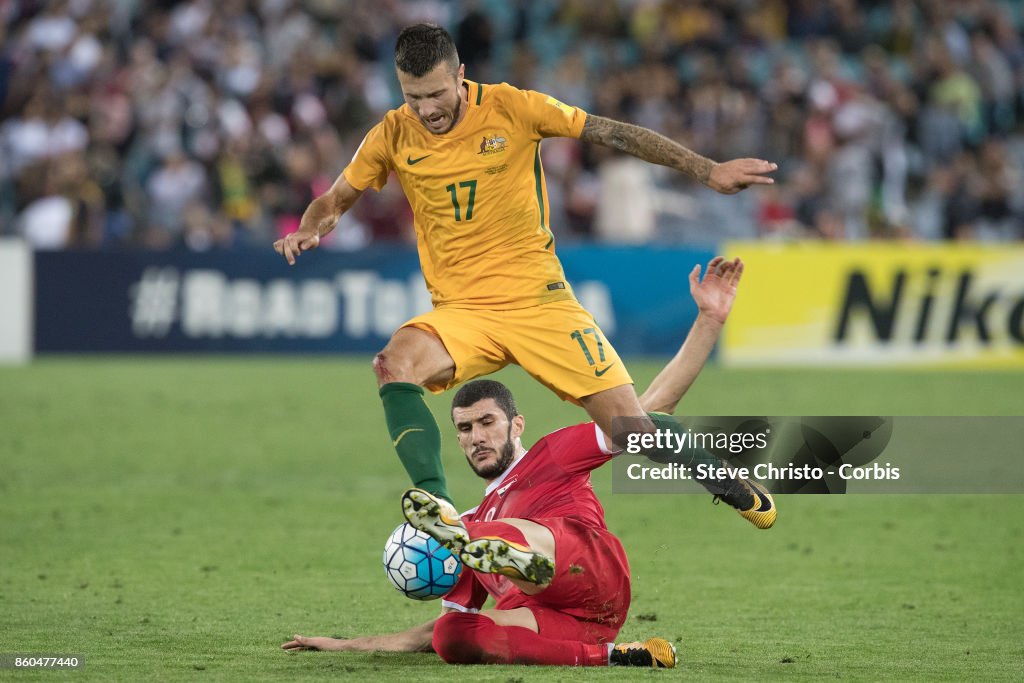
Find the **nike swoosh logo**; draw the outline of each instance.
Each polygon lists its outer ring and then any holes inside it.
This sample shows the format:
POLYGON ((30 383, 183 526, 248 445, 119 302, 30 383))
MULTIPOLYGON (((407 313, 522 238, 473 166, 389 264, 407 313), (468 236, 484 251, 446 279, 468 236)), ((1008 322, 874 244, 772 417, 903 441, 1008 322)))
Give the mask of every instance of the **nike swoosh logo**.
POLYGON ((400 433, 398 437, 393 441, 393 447, 397 447, 402 438, 408 434, 414 432, 422 432, 426 430, 419 428, 409 428, 400 433))
POLYGON ((766 512, 772 509, 772 504, 769 498, 765 494, 760 486, 755 485, 749 480, 747 480, 748 485, 754 495, 756 500, 758 503, 756 511, 759 512, 766 512))
POLYGON ((758 511, 761 512, 766 512, 771 510, 773 505, 770 499, 759 493, 757 497, 759 502, 758 511))
POLYGON ((409 166, 414 165, 427 158, 433 154, 428 154, 421 157, 414 159, 410 156, 407 157, 407 162, 409 166))
POLYGON ((600 377, 604 375, 609 369, 615 365, 615 362, 601 370, 595 368, 594 373, 596 377, 600 377))

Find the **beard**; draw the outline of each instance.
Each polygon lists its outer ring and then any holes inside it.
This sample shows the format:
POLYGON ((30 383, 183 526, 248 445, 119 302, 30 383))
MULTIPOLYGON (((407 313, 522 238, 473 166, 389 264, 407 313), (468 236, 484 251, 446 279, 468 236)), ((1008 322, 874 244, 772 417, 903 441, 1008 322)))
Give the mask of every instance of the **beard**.
MULTIPOLYGON (((458 120, 461 112, 462 97, 460 92, 460 96, 456 100, 455 106, 451 113, 451 118, 449 126, 444 130, 433 134, 440 135, 444 135, 451 131, 458 120)), ((427 122, 422 116, 420 118, 425 127, 427 126, 427 122)))
POLYGON ((461 111, 462 98, 460 92, 460 96, 456 99, 456 103, 451 115, 451 123, 445 133, 449 132, 454 126, 459 119, 461 111))
POLYGON ((467 458, 472 469, 480 477, 486 479, 493 479, 499 476, 511 465, 515 458, 515 447, 511 439, 511 426, 509 429, 509 437, 505 443, 498 451, 499 455, 498 459, 493 463, 477 466, 471 458, 467 458))

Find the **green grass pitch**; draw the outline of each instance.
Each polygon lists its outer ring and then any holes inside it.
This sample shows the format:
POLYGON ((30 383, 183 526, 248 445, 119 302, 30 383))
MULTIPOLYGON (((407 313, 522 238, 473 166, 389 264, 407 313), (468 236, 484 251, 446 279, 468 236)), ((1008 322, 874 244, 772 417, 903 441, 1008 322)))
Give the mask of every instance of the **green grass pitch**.
MULTIPOLYGON (((22 368, 0 368, 0 652, 84 654, 87 666, 65 680, 289 680, 351 678, 355 680, 620 680, 653 675, 637 671, 446 666, 433 654, 284 653, 278 646, 294 633, 344 636, 401 629, 435 616, 438 604, 408 601, 389 587, 380 564, 381 544, 401 518, 397 499, 407 480, 388 442, 367 358, 142 358, 53 358, 22 368)), ((667 679, 1020 680, 1024 675, 1024 496, 847 495, 781 497, 777 528, 762 533, 704 496, 624 496, 610 493, 610 470, 593 475, 612 530, 621 537, 631 560, 635 598, 621 639, 661 635, 678 643, 681 668, 656 674, 667 679)), ((790 414, 1001 415, 1019 411, 1022 374, 803 371, 741 372, 709 368, 683 405, 689 414, 790 414)), ((498 375, 513 386, 527 420, 527 441, 585 417, 513 368, 498 375)), ((467 470, 446 423, 446 396, 429 399, 444 428, 446 462, 459 503, 476 504, 482 487, 467 470)), ((634 362, 630 366, 642 387, 661 364, 634 362)), ((0 677, 20 681, 50 675, 6 670, 0 677)))

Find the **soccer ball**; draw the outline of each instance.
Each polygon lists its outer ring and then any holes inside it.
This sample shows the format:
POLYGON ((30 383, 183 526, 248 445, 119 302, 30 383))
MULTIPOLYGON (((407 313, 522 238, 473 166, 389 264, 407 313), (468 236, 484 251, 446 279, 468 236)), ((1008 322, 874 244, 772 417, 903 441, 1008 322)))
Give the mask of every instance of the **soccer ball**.
POLYGON ((408 597, 419 600, 433 600, 447 594, 455 585, 462 570, 462 562, 446 548, 424 532, 418 530, 404 522, 394 530, 386 542, 383 554, 383 562, 387 577, 394 587, 408 597))

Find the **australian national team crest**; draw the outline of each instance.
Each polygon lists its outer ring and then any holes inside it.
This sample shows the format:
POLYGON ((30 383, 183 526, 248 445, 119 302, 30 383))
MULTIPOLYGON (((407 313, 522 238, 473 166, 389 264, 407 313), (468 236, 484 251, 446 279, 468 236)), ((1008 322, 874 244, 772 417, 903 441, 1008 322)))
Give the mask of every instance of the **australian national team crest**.
POLYGON ((485 155, 491 155, 506 151, 506 138, 496 134, 492 135, 484 135, 481 141, 478 154, 485 155))

